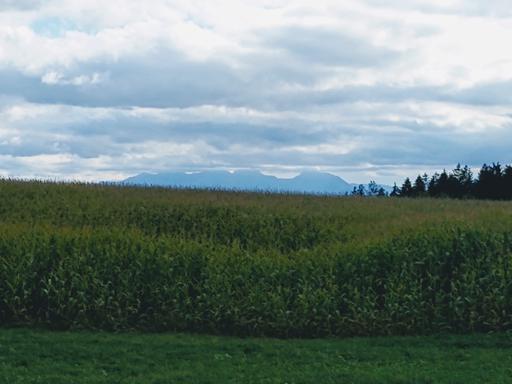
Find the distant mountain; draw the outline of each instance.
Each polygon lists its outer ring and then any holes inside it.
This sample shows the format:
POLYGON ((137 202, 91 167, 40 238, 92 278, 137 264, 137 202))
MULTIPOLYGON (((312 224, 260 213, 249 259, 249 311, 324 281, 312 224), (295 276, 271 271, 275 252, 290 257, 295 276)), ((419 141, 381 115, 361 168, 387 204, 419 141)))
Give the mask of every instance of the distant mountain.
POLYGON ((265 175, 258 171, 237 171, 233 172, 221 171, 206 171, 194 173, 160 173, 156 174, 144 173, 128 178, 121 184, 160 186, 183 188, 187 187, 198 188, 211 188, 259 191, 286 192, 321 194, 341 194, 350 193, 354 186, 341 178, 332 174, 312 171, 304 172, 293 178, 280 178, 273 176, 265 175))

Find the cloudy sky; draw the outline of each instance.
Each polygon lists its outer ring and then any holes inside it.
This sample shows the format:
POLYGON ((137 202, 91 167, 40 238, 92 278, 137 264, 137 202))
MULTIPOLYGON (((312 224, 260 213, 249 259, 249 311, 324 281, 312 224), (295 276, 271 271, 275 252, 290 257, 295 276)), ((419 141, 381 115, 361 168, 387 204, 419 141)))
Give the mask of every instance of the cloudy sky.
POLYGON ((335 173, 353 182, 375 181, 389 184, 420 172, 453 167, 458 161, 477 167, 488 161, 512 162, 512 9, 509 0, 168 0, 0 0, 0 175, 95 180, 119 179, 144 171, 224 169, 260 169, 266 173, 285 176, 310 168, 335 173))

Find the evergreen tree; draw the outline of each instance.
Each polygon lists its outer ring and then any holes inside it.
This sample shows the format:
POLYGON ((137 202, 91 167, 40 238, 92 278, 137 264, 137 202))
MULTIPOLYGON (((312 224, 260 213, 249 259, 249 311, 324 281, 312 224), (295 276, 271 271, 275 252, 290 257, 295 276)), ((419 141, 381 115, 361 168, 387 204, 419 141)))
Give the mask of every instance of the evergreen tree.
POLYGON ((356 187, 355 185, 354 187, 351 194, 353 196, 366 196, 367 194, 365 187, 363 184, 361 184, 356 187))
POLYGON ((438 188, 438 196, 441 197, 449 197, 450 183, 449 179, 449 175, 447 174, 446 170, 443 170, 443 171, 439 176, 437 188, 438 188))
POLYGON ((499 199, 504 197, 504 189, 503 176, 501 167, 500 163, 494 163, 491 165, 484 164, 480 170, 477 183, 475 187, 476 197, 483 199, 499 199))
POLYGON ((376 182, 372 180, 368 185, 367 195, 370 196, 377 196, 379 192, 379 187, 376 183, 376 182))
POLYGON ((502 175, 503 179, 503 195, 505 199, 512 199, 512 167, 511 165, 507 165, 504 170, 502 175))
POLYGON ((409 178, 407 177, 404 182, 401 188, 400 192, 400 196, 403 197, 411 197, 413 194, 413 190, 411 182, 409 178))
POLYGON ((473 174, 470 168, 466 165, 465 165, 460 172, 458 176, 459 183, 461 184, 462 192, 462 196, 460 197, 472 197, 474 185, 473 174))
POLYGON ((460 163, 449 173, 444 169, 440 174, 436 173, 429 179, 427 173, 417 177, 413 185, 411 185, 410 179, 407 177, 401 189, 394 187, 391 196, 399 196, 416 197, 423 196, 427 194, 432 197, 469 198, 492 199, 512 199, 512 165, 508 165, 503 168, 499 162, 491 165, 484 164, 480 170, 476 179, 471 169, 466 165, 462 167, 460 163))
POLYGON ((432 197, 438 197, 439 195, 438 184, 440 175, 436 172, 431 178, 428 184, 428 194, 432 197))
POLYGON ((426 191, 426 186, 424 180, 422 176, 418 175, 416 179, 412 188, 412 195, 416 197, 420 197, 425 195, 426 191))
POLYGON ((426 190, 427 189, 429 181, 428 174, 426 173, 425 172, 422 176, 423 181, 425 185, 426 190))
POLYGON ((461 198, 470 196, 472 192, 473 183, 473 179, 472 172, 468 166, 461 167, 460 162, 449 176, 448 187, 449 188, 448 195, 455 198, 461 198))
POLYGON ((390 195, 390 197, 399 197, 400 195, 400 189, 397 187, 396 182, 395 182, 391 192, 390 195))

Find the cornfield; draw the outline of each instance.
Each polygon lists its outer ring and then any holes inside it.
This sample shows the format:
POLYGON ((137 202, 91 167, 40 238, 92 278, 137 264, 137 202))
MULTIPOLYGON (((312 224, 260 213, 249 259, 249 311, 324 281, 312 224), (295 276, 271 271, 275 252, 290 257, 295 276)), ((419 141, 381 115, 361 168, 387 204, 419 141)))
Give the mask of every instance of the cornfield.
POLYGON ((406 334, 508 330, 512 327, 512 203, 505 202, 360 198, 121 187, 101 185, 65 184, 3 180, 0 184, 0 318, 3 325, 29 324, 57 329, 81 328, 110 330, 185 331, 225 334, 301 337, 406 334))

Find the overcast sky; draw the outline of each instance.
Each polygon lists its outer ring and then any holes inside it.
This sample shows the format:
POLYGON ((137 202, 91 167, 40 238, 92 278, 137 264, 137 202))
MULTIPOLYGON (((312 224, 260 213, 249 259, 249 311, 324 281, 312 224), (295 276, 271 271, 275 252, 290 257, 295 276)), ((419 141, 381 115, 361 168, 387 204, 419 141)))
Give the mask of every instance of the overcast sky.
POLYGON ((453 167, 458 161, 477 167, 488 161, 512 162, 512 7, 509 0, 166 0, 0 0, 0 175, 95 180, 119 179, 144 171, 224 169, 258 169, 270 174, 289 176, 308 168, 335 173, 352 182, 401 182, 405 176, 453 167))

